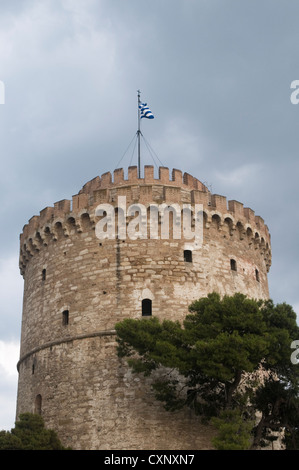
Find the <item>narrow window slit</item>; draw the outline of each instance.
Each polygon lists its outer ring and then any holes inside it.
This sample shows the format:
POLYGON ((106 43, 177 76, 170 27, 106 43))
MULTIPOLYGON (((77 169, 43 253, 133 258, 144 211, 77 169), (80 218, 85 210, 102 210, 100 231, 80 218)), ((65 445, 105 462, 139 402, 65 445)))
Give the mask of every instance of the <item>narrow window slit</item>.
POLYGON ((152 301, 149 299, 143 299, 142 302, 142 316, 151 316, 152 314, 152 301))
POLYGON ((36 394, 35 403, 35 413, 41 415, 42 411, 42 397, 39 393, 37 396, 36 394))
POLYGON ((237 271, 237 265, 236 260, 232 259, 230 261, 230 266, 232 271, 237 271))
POLYGON ((69 323, 69 312, 70 311, 66 310, 64 312, 63 310, 62 317, 62 322, 63 326, 67 326, 69 323))

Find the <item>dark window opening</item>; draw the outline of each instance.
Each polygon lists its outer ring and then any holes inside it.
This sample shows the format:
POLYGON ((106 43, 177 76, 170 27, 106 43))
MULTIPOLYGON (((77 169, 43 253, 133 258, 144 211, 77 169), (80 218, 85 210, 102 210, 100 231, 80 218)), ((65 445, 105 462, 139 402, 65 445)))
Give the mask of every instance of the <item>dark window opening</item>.
POLYGON ((230 266, 232 271, 237 271, 237 265, 236 260, 232 259, 230 261, 230 266))
POLYGON ((192 251, 190 250, 184 250, 184 261, 186 262, 190 262, 191 264, 192 260, 192 251))
POLYGON ((43 269, 42 272, 42 281, 45 281, 46 279, 46 269, 43 269))
POLYGON ((32 375, 34 375, 35 369, 35 365, 33 362, 32 367, 32 375))
POLYGON ((142 302, 142 316, 151 316, 152 314, 152 301, 149 299, 143 299, 142 302))
POLYGON ((42 398, 40 394, 38 394, 35 399, 35 413, 41 415, 42 409, 42 398))
POLYGON ((70 311, 66 310, 64 312, 63 310, 62 317, 62 322, 63 326, 67 326, 69 323, 69 312, 70 311))
POLYGON ((256 281, 260 282, 259 270, 258 272, 257 268, 255 271, 256 281))

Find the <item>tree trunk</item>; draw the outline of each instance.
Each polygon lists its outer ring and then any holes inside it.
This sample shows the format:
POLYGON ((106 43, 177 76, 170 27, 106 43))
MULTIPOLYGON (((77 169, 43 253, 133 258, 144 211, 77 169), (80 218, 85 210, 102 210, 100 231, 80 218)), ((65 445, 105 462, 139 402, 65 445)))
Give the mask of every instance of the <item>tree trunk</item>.
POLYGON ((266 423, 266 418, 263 414, 262 417, 256 429, 254 438, 253 443, 251 447, 251 450, 253 450, 257 449, 259 445, 261 440, 264 427, 266 423))
POLYGON ((231 406, 232 398, 234 392, 238 386, 241 380, 242 375, 242 371, 238 370, 235 375, 235 378, 233 383, 229 383, 225 385, 226 391, 226 407, 228 408, 231 406))

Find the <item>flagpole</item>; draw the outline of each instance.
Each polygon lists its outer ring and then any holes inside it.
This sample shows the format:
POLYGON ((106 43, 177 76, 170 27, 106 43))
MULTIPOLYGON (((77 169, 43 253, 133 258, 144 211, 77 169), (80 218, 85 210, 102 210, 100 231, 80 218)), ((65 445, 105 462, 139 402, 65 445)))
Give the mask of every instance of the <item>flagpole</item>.
POLYGON ((140 90, 138 90, 138 129, 137 133, 138 143, 138 176, 139 180, 141 178, 140 161, 140 133, 141 135, 140 126, 140 120, 141 122, 140 113, 140 90))

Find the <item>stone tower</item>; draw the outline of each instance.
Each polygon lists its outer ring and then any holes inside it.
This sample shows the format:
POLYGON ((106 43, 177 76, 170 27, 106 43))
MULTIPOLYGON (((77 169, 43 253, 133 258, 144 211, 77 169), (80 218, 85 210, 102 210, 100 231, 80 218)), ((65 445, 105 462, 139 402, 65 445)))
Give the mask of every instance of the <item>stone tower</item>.
MULTIPOLYGON (((263 219, 237 201, 227 201, 225 197, 213 194, 195 177, 174 169, 170 178, 168 167, 159 167, 159 178, 155 179, 153 166, 145 166, 143 178, 138 178, 137 167, 129 167, 126 179, 123 169, 115 170, 113 176, 107 173, 90 181, 71 200, 62 200, 42 210, 38 216, 33 216, 24 228, 20 238, 20 269, 24 279, 24 293, 17 407, 17 416, 25 411, 41 413, 48 427, 56 430, 64 444, 75 449, 203 449, 211 447, 209 432, 190 411, 173 413, 164 411, 162 404, 154 400, 149 379, 133 375, 124 362, 117 357, 114 326, 116 322, 126 318, 140 318, 144 315, 153 315, 162 319, 183 320, 192 301, 215 291, 222 295, 241 292, 253 298, 269 298, 267 275, 271 262, 270 235, 263 219), (145 219, 151 205, 202 205, 203 225, 202 243, 198 246, 183 237, 176 239, 170 229, 170 238, 137 237, 133 239, 122 237, 100 239, 96 235, 97 223, 101 219, 97 212, 98 205, 107 204, 116 208, 119 197, 126 198, 126 208, 140 203, 146 208, 145 219)), ((125 227, 133 217, 125 213, 125 227)), ((158 233, 162 224, 159 216, 158 233)), ((120 215, 116 209, 115 218, 120 215)))

